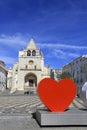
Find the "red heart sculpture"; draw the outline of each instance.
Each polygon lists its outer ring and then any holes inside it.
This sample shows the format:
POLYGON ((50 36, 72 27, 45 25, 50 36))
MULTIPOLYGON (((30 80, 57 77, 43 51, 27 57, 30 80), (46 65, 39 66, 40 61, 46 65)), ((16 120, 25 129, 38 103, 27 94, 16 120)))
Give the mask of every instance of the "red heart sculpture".
POLYGON ((59 81, 59 82, 56 81, 50 78, 46 78, 42 80, 41 81, 38 85, 38 94, 40 98, 47 108, 53 112, 61 112, 65 111, 72 102, 76 95, 76 85, 73 80, 67 78, 59 81))

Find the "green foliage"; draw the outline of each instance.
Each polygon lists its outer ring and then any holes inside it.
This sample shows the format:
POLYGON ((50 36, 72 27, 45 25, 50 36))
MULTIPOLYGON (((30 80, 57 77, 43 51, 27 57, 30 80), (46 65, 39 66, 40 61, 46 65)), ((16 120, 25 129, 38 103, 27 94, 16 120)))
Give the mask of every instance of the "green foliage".
POLYGON ((72 75, 68 72, 63 72, 60 76, 61 79, 68 78, 72 78, 72 75))

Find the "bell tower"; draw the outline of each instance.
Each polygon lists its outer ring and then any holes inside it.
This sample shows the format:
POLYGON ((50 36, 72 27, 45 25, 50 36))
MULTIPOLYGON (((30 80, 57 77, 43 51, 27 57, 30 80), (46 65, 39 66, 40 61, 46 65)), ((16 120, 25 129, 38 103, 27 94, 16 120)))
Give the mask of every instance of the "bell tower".
POLYGON ((14 64, 12 72, 12 87, 14 91, 14 87, 17 90, 24 90, 28 89, 30 91, 35 91, 36 93, 37 86, 38 84, 43 78, 50 77, 50 67, 46 67, 44 64, 44 57, 42 53, 38 47, 37 46, 33 39, 31 39, 27 46, 23 51, 19 51, 19 57, 18 62, 14 64))
MULTIPOLYGON (((39 82, 39 79, 41 79, 41 74, 43 72, 43 69, 44 69, 44 58, 42 52, 39 49, 32 38, 25 49, 24 50, 19 52, 19 76, 18 77, 20 77, 21 76, 21 79, 25 82, 23 83, 24 85, 23 86, 25 86, 27 82, 28 85, 31 84, 30 82, 32 82, 32 84, 34 84, 34 87, 39 82), (28 84, 28 80, 29 80, 29 84, 28 84), (28 78, 26 78, 28 76, 28 78), (32 79, 31 77, 33 77, 32 79), (39 73, 39 76, 38 76, 39 73), (28 80, 25 79, 28 79, 28 80), (34 76, 34 75, 36 75, 34 76), (35 77, 35 79, 34 78, 35 77), (36 82, 36 81, 38 81, 36 82), (20 74, 21 74, 21 75, 20 74), (33 75, 33 76, 32 76, 33 75), (37 80, 36 79, 37 79, 37 80)), ((20 84, 21 84, 21 82, 19 78, 20 84)))

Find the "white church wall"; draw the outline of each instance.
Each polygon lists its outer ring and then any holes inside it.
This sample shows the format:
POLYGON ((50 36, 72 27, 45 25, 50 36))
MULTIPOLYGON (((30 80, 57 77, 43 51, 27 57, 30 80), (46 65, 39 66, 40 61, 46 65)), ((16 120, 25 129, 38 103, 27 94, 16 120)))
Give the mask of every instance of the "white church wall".
POLYGON ((25 77, 29 74, 35 76, 35 78, 33 83, 34 87, 36 85, 36 81, 35 81, 37 78, 37 86, 38 84, 42 79, 46 77, 50 77, 50 69, 49 67, 45 67, 44 64, 44 58, 42 54, 38 48, 37 49, 36 45, 33 40, 31 40, 27 47, 27 48, 22 51, 19 52, 19 56, 18 63, 14 64, 12 71, 12 88, 17 88, 17 90, 24 90, 26 86, 30 87, 29 86, 30 81, 25 81, 25 77), (32 51, 34 50, 36 51, 36 55, 35 56, 33 55, 32 57, 32 51), (28 55, 27 57, 27 51, 29 50, 31 51, 31 55, 28 55))

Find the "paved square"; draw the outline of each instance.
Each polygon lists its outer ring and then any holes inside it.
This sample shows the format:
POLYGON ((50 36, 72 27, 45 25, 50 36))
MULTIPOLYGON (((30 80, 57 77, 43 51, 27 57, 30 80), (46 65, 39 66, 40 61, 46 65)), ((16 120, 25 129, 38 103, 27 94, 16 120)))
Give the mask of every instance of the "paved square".
MULTIPOLYGON (((73 130, 86 130, 87 128, 87 127, 40 127, 36 121, 33 117, 32 114, 37 111, 36 110, 37 108, 41 108, 45 107, 41 101, 40 100, 38 96, 24 95, 19 96, 15 95, 17 96, 0 96, 0 130, 33 130, 31 129, 36 130, 40 130, 38 129, 45 130, 50 130, 48 129, 57 130, 68 130, 66 129, 73 130)), ((77 97, 69 107, 70 108, 86 109, 83 104, 82 100, 81 100, 78 98, 77 97)))

